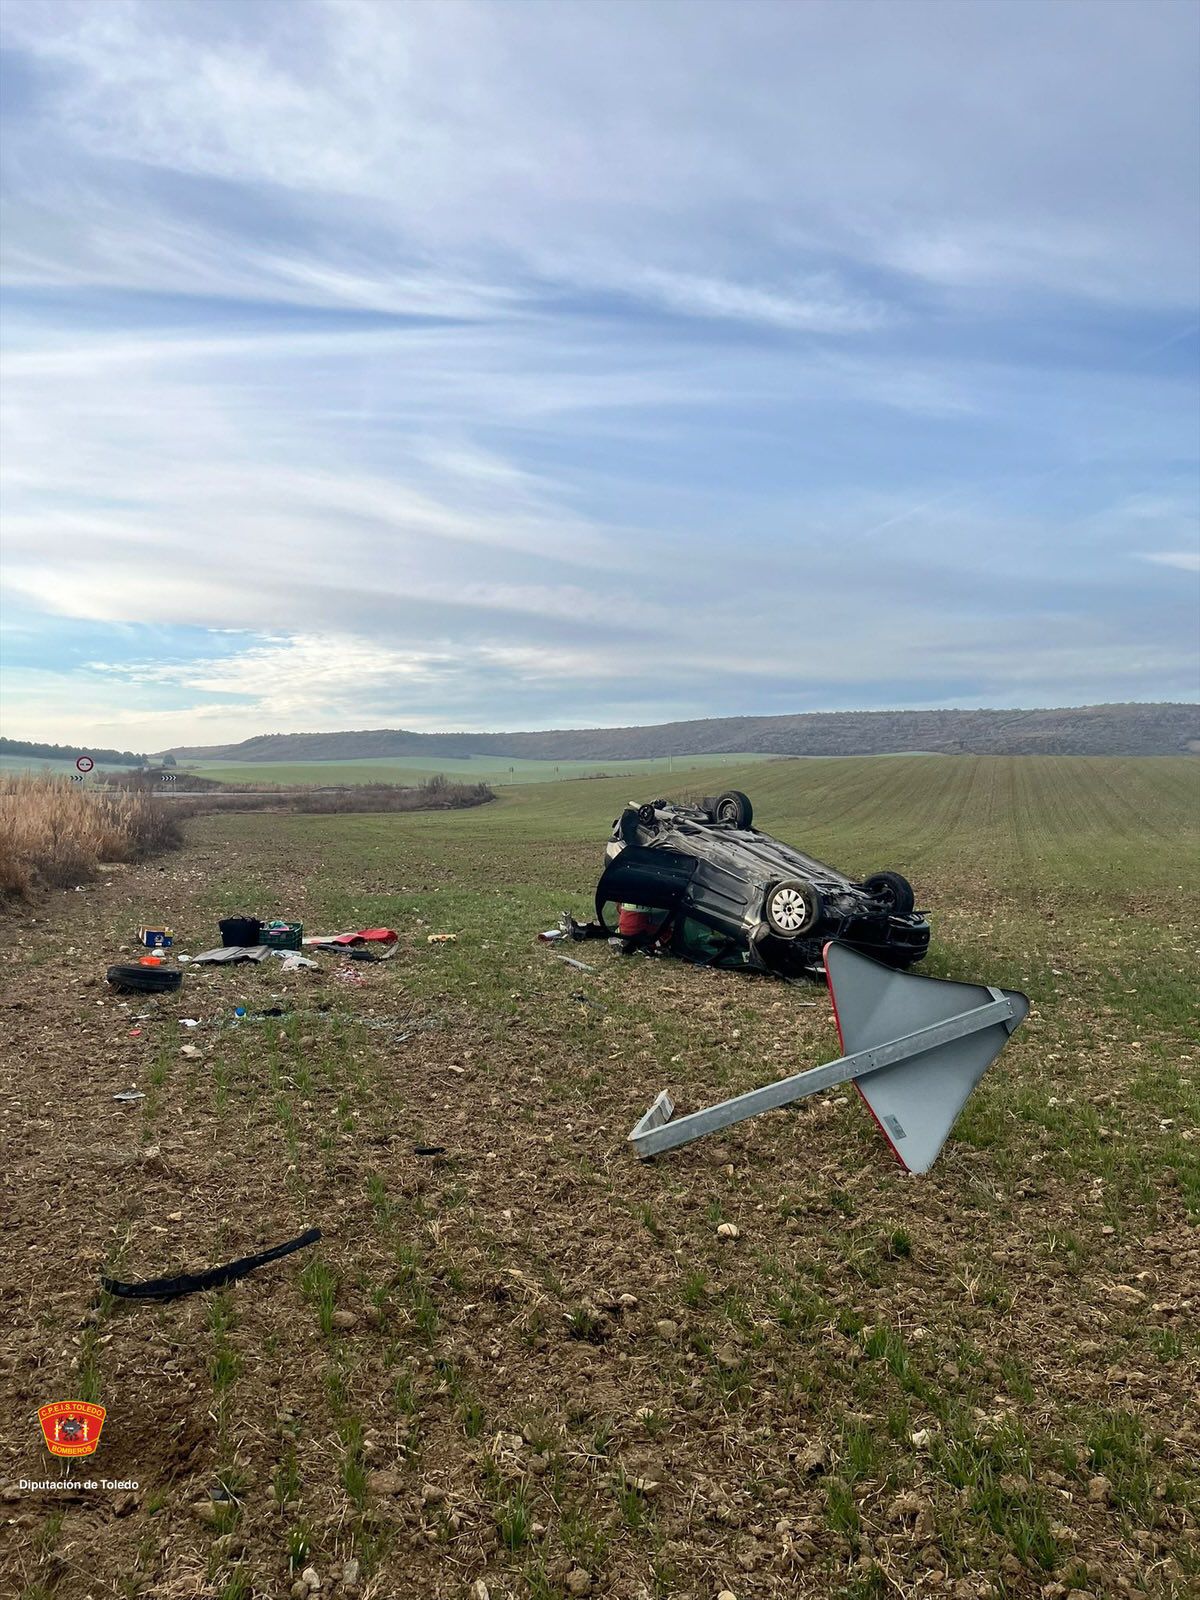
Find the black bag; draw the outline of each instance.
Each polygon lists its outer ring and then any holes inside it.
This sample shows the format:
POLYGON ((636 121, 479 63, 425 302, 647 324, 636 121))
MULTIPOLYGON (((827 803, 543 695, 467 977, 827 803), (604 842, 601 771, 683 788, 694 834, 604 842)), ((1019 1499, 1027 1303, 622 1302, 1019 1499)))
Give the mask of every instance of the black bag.
POLYGON ((241 916, 223 919, 219 923, 223 947, 256 947, 261 941, 261 921, 256 918, 241 916))

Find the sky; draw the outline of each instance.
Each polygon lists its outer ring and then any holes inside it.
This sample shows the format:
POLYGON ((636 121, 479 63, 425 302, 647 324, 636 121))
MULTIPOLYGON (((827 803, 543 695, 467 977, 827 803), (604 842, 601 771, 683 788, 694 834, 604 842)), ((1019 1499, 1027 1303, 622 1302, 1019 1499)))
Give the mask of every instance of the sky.
POLYGON ((143 749, 337 728, 527 729, 846 708, 1026 706, 1200 698, 1200 8, 1188 0, 687 0, 4 0, 0 15, 0 271, 3 275, 0 470, 3 731, 10 736, 143 749))

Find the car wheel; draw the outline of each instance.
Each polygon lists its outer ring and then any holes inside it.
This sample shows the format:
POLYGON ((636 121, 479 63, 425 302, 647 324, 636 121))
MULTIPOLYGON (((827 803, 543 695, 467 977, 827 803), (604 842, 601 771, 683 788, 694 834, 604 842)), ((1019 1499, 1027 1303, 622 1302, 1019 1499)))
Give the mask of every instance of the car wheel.
POLYGON ((638 807, 637 814, 639 823, 648 827, 652 826, 656 823, 655 803, 648 803, 638 807))
POLYGON ((753 821, 753 809, 750 799, 741 791, 728 791, 717 797, 713 807, 714 822, 730 824, 739 829, 749 829, 753 821))
POLYGON ((865 880, 863 887, 868 894, 885 904, 889 914, 901 917, 911 915, 915 906, 915 896, 911 885, 901 874, 885 870, 865 880))
POLYGON ((176 969, 145 967, 138 965, 119 965, 108 968, 106 981, 119 993, 160 993, 167 992, 180 988, 183 974, 176 969))
POLYGON ((812 884, 800 879, 783 879, 768 891, 764 907, 764 914, 771 931, 783 938, 796 938, 810 931, 820 919, 823 909, 820 894, 812 884))
POLYGON ((639 820, 639 813, 637 809, 632 807, 626 807, 622 812, 617 824, 617 830, 620 838, 627 844, 636 843, 639 820))

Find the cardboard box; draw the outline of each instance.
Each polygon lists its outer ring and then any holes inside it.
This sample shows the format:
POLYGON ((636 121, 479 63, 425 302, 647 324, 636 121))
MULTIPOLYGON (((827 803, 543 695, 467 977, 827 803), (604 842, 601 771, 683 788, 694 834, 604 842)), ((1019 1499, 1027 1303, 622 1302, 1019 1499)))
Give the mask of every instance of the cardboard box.
POLYGON ((145 927, 138 930, 138 941, 148 948, 155 949, 170 948, 173 943, 173 931, 169 929, 156 929, 145 927))

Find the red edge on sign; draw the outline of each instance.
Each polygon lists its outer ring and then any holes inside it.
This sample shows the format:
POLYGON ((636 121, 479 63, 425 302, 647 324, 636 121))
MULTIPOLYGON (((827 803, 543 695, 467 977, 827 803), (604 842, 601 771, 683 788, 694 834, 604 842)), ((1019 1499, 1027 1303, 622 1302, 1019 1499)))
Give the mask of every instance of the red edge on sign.
MULTIPOLYGON (((897 1161, 906 1172, 910 1169, 862 1090, 856 1079, 850 1079, 855 1089, 897 1161)), ((826 978, 842 1053, 846 1053, 845 1041, 838 1011, 836 995, 829 967, 828 954, 832 941, 826 943, 822 951, 826 978)))

